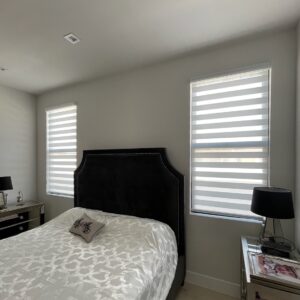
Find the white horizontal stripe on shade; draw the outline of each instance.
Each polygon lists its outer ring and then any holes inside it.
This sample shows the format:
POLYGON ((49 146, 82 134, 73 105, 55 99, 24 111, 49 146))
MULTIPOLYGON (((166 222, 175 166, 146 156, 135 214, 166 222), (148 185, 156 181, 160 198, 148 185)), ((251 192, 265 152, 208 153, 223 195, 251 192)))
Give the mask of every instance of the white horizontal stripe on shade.
POLYGON ((268 136, 261 136, 257 135, 251 136, 247 136, 243 135, 239 137, 235 137, 233 134, 231 138, 230 135, 227 135, 227 137, 221 138, 214 138, 198 139, 192 140, 193 145, 194 144, 205 143, 241 143, 246 142, 244 143, 255 142, 261 142, 266 141, 268 140, 268 136))
POLYGON ((49 117, 48 120, 48 124, 53 124, 51 125, 59 124, 63 124, 67 121, 73 121, 74 119, 75 116, 76 118, 76 113, 72 113, 74 114, 67 114, 59 116, 49 117))
POLYGON ((227 132, 207 133, 208 134, 202 133, 196 133, 192 134, 192 142, 196 141, 197 143, 197 139, 212 139, 227 138, 246 137, 244 138, 253 137, 257 137, 264 136, 268 137, 268 129, 265 129, 261 128, 261 129, 245 131, 237 131, 227 132))
POLYGON ((237 169, 239 173, 243 171, 241 170, 247 169, 247 172, 251 172, 251 169, 255 169, 254 170, 256 174, 257 172, 264 173, 257 170, 266 170, 267 168, 267 162, 257 163, 236 162, 226 162, 222 163, 216 162, 195 162, 194 164, 193 162, 193 167, 197 169, 198 168, 204 169, 209 168, 207 169, 230 170, 237 169))
POLYGON ((69 196, 73 196, 74 191, 74 170, 76 169, 77 157, 77 107, 74 105, 69 106, 47 111, 47 194, 56 194, 69 196))
MULTIPOLYGON (((236 182, 232 182, 213 181, 201 180, 193 179, 193 187, 201 186, 205 186, 214 188, 218 187, 219 188, 223 188, 242 189, 246 189, 251 190, 251 194, 252 193, 253 185, 254 184, 253 181, 255 180, 249 180, 248 183, 242 183, 241 180, 236 182)), ((257 180, 257 182, 264 182, 262 183, 256 183, 256 187, 257 186, 262 186, 266 184, 267 183, 262 180, 257 180)))
POLYGON ((252 101, 259 100, 263 103, 268 101, 268 91, 264 91, 266 92, 262 92, 247 94, 235 96, 220 98, 206 100, 195 98, 192 99, 192 108, 195 109, 200 109, 196 107, 198 106, 207 107, 220 107, 223 103, 226 107, 228 103, 229 106, 234 105, 235 105, 234 101, 240 103, 237 105, 239 105, 245 102, 250 103, 252 103, 252 101))
POLYGON ((73 192, 74 186, 73 188, 73 184, 64 184, 56 183, 52 183, 50 184, 49 185, 49 189, 51 190, 55 190, 59 189, 57 190, 64 189, 62 190, 73 192))
POLYGON ((47 132, 50 134, 57 133, 62 133, 67 132, 71 130, 76 131, 76 123, 75 125, 61 126, 57 126, 51 129, 49 127, 47 132))
POLYGON ((226 102, 226 98, 238 97, 242 97, 251 94, 256 94, 261 93, 265 94, 269 92, 267 87, 257 87, 255 88, 247 89, 232 91, 224 92, 215 94, 203 95, 196 94, 196 93, 192 95, 192 101, 208 101, 225 99, 225 103, 226 102))
POLYGON ((248 195, 252 195, 252 189, 231 188, 219 187, 214 187, 198 185, 194 185, 193 190, 197 192, 198 191, 203 191, 217 193, 217 192, 228 193, 235 193, 248 195))
POLYGON ((249 184, 257 186, 262 185, 267 185, 267 181, 266 183, 263 179, 255 179, 245 178, 247 179, 239 178, 235 178, 225 177, 227 178, 221 177, 209 177, 199 176, 196 176, 192 177, 192 179, 195 183, 196 185, 198 181, 201 182, 207 182, 204 184, 208 185, 209 184, 213 185, 217 182, 219 187, 222 183, 226 184, 230 183, 231 184, 237 184, 240 186, 242 186, 244 184, 249 184))
POLYGON ((192 162, 227 162, 231 161, 246 162, 266 162, 268 158, 268 153, 264 152, 227 152, 222 153, 218 152, 205 152, 201 153, 194 153, 191 158, 192 162))
POLYGON ((245 173, 250 174, 248 173, 257 174, 261 174, 266 173, 266 170, 259 168, 252 169, 248 168, 238 168, 212 167, 193 167, 192 169, 193 171, 202 172, 227 173, 237 173, 242 174, 240 173, 245 173))
POLYGON ((226 125, 226 123, 232 123, 228 125, 231 126, 233 126, 234 122, 241 122, 257 120, 263 120, 268 118, 267 114, 258 114, 254 115, 230 117, 221 117, 213 119, 204 119, 198 118, 195 120, 192 119, 192 122, 193 128, 197 128, 198 127, 193 125, 217 124, 218 124, 219 127, 223 126, 223 122, 225 127, 226 125))
POLYGON ((192 176, 199 176, 224 178, 230 178, 249 179, 256 179, 265 180, 266 176, 266 173, 252 173, 246 172, 242 173, 237 171, 238 172, 222 172, 220 169, 220 172, 206 171, 207 172, 200 171, 196 171, 192 169, 192 176))
POLYGON ((68 183, 73 182, 73 176, 71 175, 72 176, 67 176, 63 175, 62 177, 59 177, 59 175, 53 176, 51 176, 51 174, 49 178, 52 183, 61 182, 63 182, 68 183))
POLYGON ((224 164, 229 163, 254 163, 252 164, 259 163, 267 163, 267 159, 266 158, 256 157, 257 158, 250 157, 252 158, 246 157, 239 157, 241 158, 234 157, 230 158, 226 157, 205 157, 201 156, 198 158, 192 158, 192 162, 197 163, 220 163, 224 164))
MULTIPOLYGON (((195 205, 199 204, 201 205, 213 207, 220 207, 230 209, 242 209, 246 210, 250 209, 251 201, 243 201, 245 202, 239 201, 234 202, 232 201, 220 201, 214 200, 216 201, 210 200, 204 200, 206 199, 205 197, 198 202, 196 199, 195 204, 195 205)), ((224 200, 226 199, 225 197, 224 200)), ((211 198, 213 198, 212 196, 211 198)))
POLYGON ((66 133, 54 135, 53 133, 53 135, 49 134, 48 138, 48 142, 63 140, 68 139, 73 139, 77 140, 77 136, 76 132, 72 133, 66 133))
POLYGON ((260 125, 250 126, 245 126, 231 127, 223 128, 223 127, 204 129, 198 129, 192 130, 192 135, 208 134, 212 134, 216 133, 220 134, 224 133, 243 132, 252 132, 264 130, 268 130, 268 126, 265 124, 266 125, 262 125, 258 124, 260 125))
POLYGON ((76 110, 72 110, 74 111, 70 111, 66 113, 53 114, 49 114, 48 119, 48 121, 59 120, 61 120, 67 118, 74 117, 72 118, 76 117, 77 113, 76 110))
POLYGON ((201 209, 201 212, 206 211, 210 212, 214 212, 215 215, 217 211, 218 212, 222 212, 221 215, 238 216, 251 216, 250 211, 250 207, 248 204, 246 207, 242 205, 234 204, 230 204, 229 202, 228 206, 224 207, 218 203, 215 203, 215 205, 208 205, 207 201, 202 201, 205 203, 195 203, 195 204, 193 208, 197 211, 197 210, 201 209))
POLYGON ((72 145, 68 146, 70 145, 59 146, 53 146, 48 148, 48 152, 49 151, 56 152, 54 151, 61 152, 65 152, 72 151, 76 150, 77 146, 76 148, 76 144, 72 145))
POLYGON ((241 102, 235 103, 221 103, 210 105, 206 105, 193 107, 194 116, 195 115, 202 115, 216 113, 222 113, 228 111, 235 111, 250 110, 249 108, 253 107, 254 106, 261 106, 268 107, 268 103, 267 101, 263 102, 262 99, 256 99, 254 100, 249 100, 241 102))
POLYGON ((252 195, 248 195, 240 193, 219 192, 203 191, 198 191, 192 190, 192 195, 197 195, 200 197, 204 196, 215 197, 233 198, 235 199, 248 200, 250 201, 252 197, 250 196, 252 195))
POLYGON ((262 145, 266 147, 268 146, 268 141, 244 141, 240 142, 228 141, 223 142, 219 141, 218 142, 214 142, 208 143, 210 142, 204 143, 194 143, 190 146, 195 149, 204 148, 213 148, 213 147, 217 148, 221 148, 228 147, 226 148, 238 147, 242 148, 249 147, 257 147, 262 145))
POLYGON ((77 155, 76 152, 53 152, 49 153, 49 158, 76 158, 77 155))
POLYGON ((263 107, 261 108, 255 108, 250 110, 242 111, 235 111, 225 112, 221 114, 217 113, 209 115, 202 115, 200 116, 196 115, 192 115, 192 121, 199 121, 197 120, 205 121, 209 121, 219 119, 225 119, 237 117, 241 118, 242 121, 243 119, 243 117, 248 117, 260 115, 267 115, 268 111, 267 108, 263 107))
POLYGON ((209 90, 197 91, 193 92, 193 97, 197 97, 213 95, 223 94, 227 93, 232 94, 236 92, 243 91, 247 91, 253 89, 261 89, 265 86, 267 86, 265 82, 258 82, 254 83, 246 83, 241 85, 237 85, 220 88, 209 90))
POLYGON ((58 175, 52 176, 54 175, 49 175, 49 179, 50 181, 48 185, 49 188, 49 184, 53 185, 58 184, 62 184, 73 185, 74 177, 73 175, 69 177, 66 177, 66 175, 58 175), (63 177, 56 177, 58 176, 65 176, 63 177))
POLYGON ((196 121, 192 123, 193 126, 192 133, 197 130, 203 130, 222 129, 226 130, 228 128, 237 128, 251 126, 268 126, 268 121, 267 117, 263 118, 261 116, 258 118, 253 118, 250 120, 239 120, 229 119, 224 122, 219 122, 213 123, 211 122, 207 124, 200 124, 196 121))
POLYGON ((258 147, 242 148, 229 148, 225 147, 223 148, 194 148, 192 149, 192 153, 196 154, 209 153, 259 153, 266 152, 266 148, 262 147, 258 147))
POLYGON ((51 159, 50 157, 49 162, 51 162, 51 164, 58 163, 62 163, 67 165, 70 164, 75 165, 76 163, 76 159, 75 157, 73 158, 53 158, 51 159))
POLYGON ((49 167, 50 171, 52 169, 67 169, 65 170, 69 169, 73 170, 77 167, 76 166, 74 163, 70 164, 63 163, 59 164, 59 162, 55 162, 57 163, 51 163, 51 165, 49 167))
POLYGON ((53 129, 60 128, 64 128, 64 124, 67 128, 67 126, 71 126, 75 124, 76 124, 76 120, 72 119, 70 119, 68 120, 52 122, 48 125, 50 127, 48 127, 50 131, 53 129))
POLYGON ((72 177, 74 176, 74 172, 68 171, 50 171, 52 172, 48 172, 48 176, 50 177, 60 175, 62 175, 60 176, 65 175, 71 177, 72 175, 72 177))
POLYGON ((192 211, 196 211, 232 216, 261 218, 250 212, 251 199, 254 186, 263 186, 268 184, 269 154, 269 69, 259 70, 210 79, 191 83, 191 162, 192 198, 191 207, 192 211))
POLYGON ((78 140, 73 138, 71 139, 67 138, 63 139, 59 138, 57 139, 48 139, 48 143, 50 146, 53 145, 55 146, 57 144, 64 145, 62 144, 69 145, 76 145, 77 141, 78 140))
POLYGON ((229 208, 229 205, 233 208, 237 209, 237 205, 250 207, 251 203, 251 201, 247 200, 236 199, 232 198, 217 197, 201 196, 197 196, 196 194, 195 199, 195 205, 200 204, 208 206, 220 206, 224 207, 229 208))
POLYGON ((194 110, 192 115, 196 116, 203 115, 209 118, 209 115, 214 114, 222 114, 230 112, 234 112, 249 111, 258 109, 262 109, 267 107, 267 104, 263 104, 259 103, 259 104, 244 105, 238 106, 234 106, 218 108, 210 109, 204 109, 194 110))

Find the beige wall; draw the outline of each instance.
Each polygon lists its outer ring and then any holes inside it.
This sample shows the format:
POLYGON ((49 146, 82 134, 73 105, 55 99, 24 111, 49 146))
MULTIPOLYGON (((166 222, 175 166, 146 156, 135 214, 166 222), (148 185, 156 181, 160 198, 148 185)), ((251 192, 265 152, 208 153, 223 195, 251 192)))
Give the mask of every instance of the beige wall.
POLYGON ((8 192, 8 203, 16 202, 16 197, 19 190, 23 192, 25 200, 36 200, 36 98, 26 93, 5 87, 0 86, 0 176, 11 176, 14 190, 8 192))
MULTIPOLYGON (((73 206, 72 200, 45 195, 45 108, 74 101, 78 104, 78 156, 80 161, 82 149, 140 147, 166 147, 170 160, 177 169, 185 175, 186 191, 186 226, 187 248, 187 266, 188 270, 236 283, 239 283, 239 240, 241 235, 257 235, 259 230, 259 225, 250 223, 190 215, 188 211, 189 207, 188 191, 189 157, 189 81, 193 79, 236 70, 266 63, 272 65, 271 148, 271 185, 294 189, 295 129, 295 87, 296 65, 296 42, 295 29, 231 43, 196 53, 192 55, 113 77, 93 81, 68 87, 42 95, 38 100, 38 189, 39 199, 47 201, 46 214, 48 219, 73 206)), ((293 237, 293 222, 286 222, 284 228, 288 237, 293 237)))

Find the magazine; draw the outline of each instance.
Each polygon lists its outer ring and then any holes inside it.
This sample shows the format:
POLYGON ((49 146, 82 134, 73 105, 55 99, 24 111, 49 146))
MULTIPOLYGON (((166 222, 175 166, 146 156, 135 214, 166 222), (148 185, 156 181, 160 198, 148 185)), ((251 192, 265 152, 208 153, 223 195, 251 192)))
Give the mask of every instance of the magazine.
POLYGON ((254 275, 258 275, 259 274, 276 278, 282 280, 295 283, 300 285, 300 263, 298 262, 267 255, 254 253, 249 252, 250 258, 251 263, 252 261, 252 267, 254 275))

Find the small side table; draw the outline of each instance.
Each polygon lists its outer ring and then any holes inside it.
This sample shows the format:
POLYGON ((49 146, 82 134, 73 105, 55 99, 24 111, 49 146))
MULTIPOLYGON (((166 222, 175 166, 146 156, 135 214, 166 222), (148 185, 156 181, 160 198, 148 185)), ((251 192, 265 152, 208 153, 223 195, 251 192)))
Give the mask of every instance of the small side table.
POLYGON ((262 254, 261 250, 260 245, 258 238, 252 237, 241 237, 241 300, 254 300, 258 299, 265 300, 300 300, 300 285, 293 283, 289 284, 289 282, 280 280, 276 278, 266 278, 266 276, 255 274, 252 268, 250 260, 249 254, 253 253, 258 254, 262 254))
POLYGON ((44 203, 37 201, 25 201, 23 205, 9 205, 7 208, 0 210, 0 239, 6 238, 36 227, 44 223, 44 203))

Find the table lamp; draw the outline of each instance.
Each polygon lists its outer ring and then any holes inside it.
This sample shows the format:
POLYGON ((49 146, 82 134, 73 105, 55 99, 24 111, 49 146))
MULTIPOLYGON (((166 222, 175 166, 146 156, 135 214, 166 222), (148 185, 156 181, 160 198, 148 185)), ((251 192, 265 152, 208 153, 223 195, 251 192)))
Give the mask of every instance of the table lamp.
POLYGON ((260 235, 261 248, 263 253, 271 254, 284 257, 290 257, 290 254, 294 247, 292 242, 284 238, 282 229, 280 219, 290 219, 294 218, 294 210, 293 205, 292 192, 286 189, 273 187, 254 187, 252 199, 251 210, 254 213, 266 217, 260 235), (267 236, 266 231, 267 225, 271 225, 272 230, 269 236, 267 236), (271 221, 271 224, 267 224, 271 221))
POLYGON ((11 178, 10 176, 6 176, 4 177, 0 177, 0 209, 3 209, 7 207, 7 194, 3 192, 7 190, 12 190, 13 188, 11 178))

